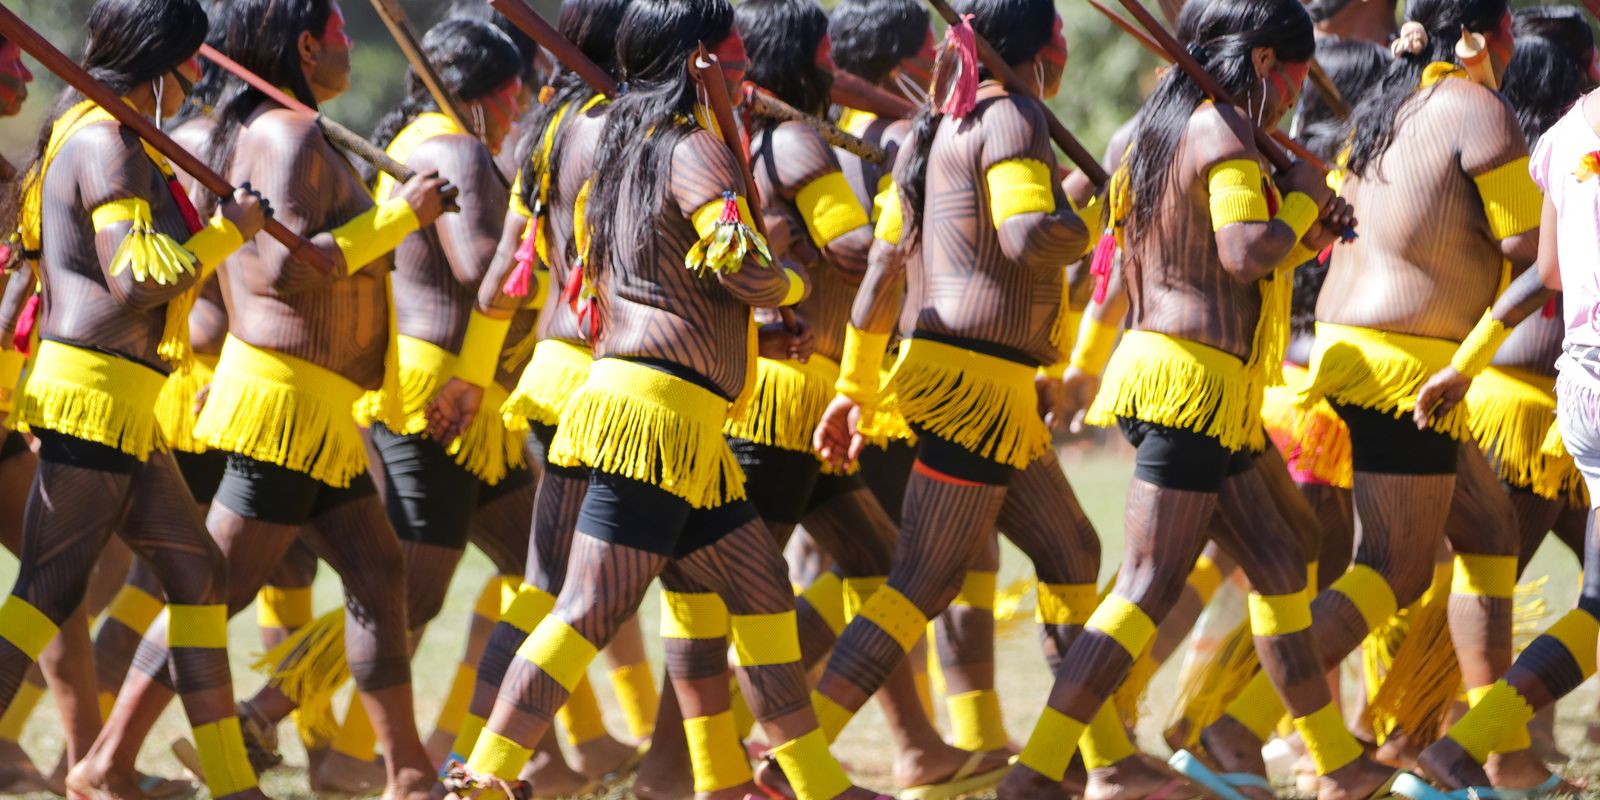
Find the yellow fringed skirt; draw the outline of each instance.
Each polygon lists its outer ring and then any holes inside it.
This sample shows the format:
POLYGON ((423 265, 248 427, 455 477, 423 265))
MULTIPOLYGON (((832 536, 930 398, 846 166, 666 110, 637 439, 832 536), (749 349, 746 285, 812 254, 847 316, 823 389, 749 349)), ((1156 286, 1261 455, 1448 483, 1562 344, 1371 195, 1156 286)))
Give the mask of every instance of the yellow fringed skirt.
POLYGON ((1036 367, 927 339, 911 338, 902 342, 900 356, 887 381, 878 411, 903 419, 906 424, 950 441, 986 459, 1023 469, 1050 450, 1051 436, 1039 412, 1035 383, 1036 367))
POLYGON ((812 452, 812 436, 834 394, 834 387, 840 371, 838 362, 815 353, 807 362, 758 358, 755 380, 750 400, 741 411, 727 421, 723 430, 726 435, 777 448, 799 452, 812 452))
POLYGON ((230 452, 302 472, 321 483, 343 488, 368 467, 365 445, 356 421, 354 406, 364 393, 361 387, 336 372, 294 357, 250 345, 231 336, 226 339, 204 407, 196 423, 195 438, 208 448, 230 452))
POLYGON ((1475 377, 1465 399, 1469 407, 1467 423, 1474 438, 1506 483, 1535 493, 1548 499, 1571 498, 1581 491, 1582 480, 1571 457, 1562 448, 1548 454, 1543 448, 1556 419, 1555 378, 1512 368, 1491 368, 1475 377))
POLYGON ((548 425, 557 425, 568 402, 588 377, 593 360, 592 350, 580 343, 561 339, 543 339, 535 347, 532 358, 524 369, 515 388, 500 408, 505 426, 512 431, 527 431, 529 420, 548 425))
POLYGON ((661 370, 617 358, 596 359, 586 381, 570 398, 549 448, 549 461, 560 466, 584 466, 603 472, 650 483, 689 502, 694 508, 713 508, 745 497, 743 472, 721 432, 731 403, 720 395, 661 370))
POLYGON ((1124 334, 1106 368, 1101 388, 1085 417, 1089 424, 1109 428, 1120 416, 1172 428, 1191 430, 1217 439, 1226 449, 1258 452, 1265 447, 1265 435, 1260 421, 1261 392, 1248 381, 1244 362, 1235 356, 1204 344, 1149 331, 1131 330, 1124 334))
POLYGON ((152 451, 167 449, 157 420, 156 404, 167 377, 158 371, 128 359, 45 339, 38 344, 35 359, 16 404, 15 419, 32 428, 42 428, 114 448, 144 461, 152 451))
MULTIPOLYGON (((455 461, 488 485, 497 485, 506 475, 509 468, 520 468, 527 465, 520 436, 510 435, 498 411, 506 400, 507 392, 498 383, 492 382, 485 388, 480 410, 466 430, 446 447, 447 453, 455 457, 455 461)), ((421 435, 427 428, 426 408, 454 375, 457 356, 431 342, 403 335, 398 337, 401 393, 405 423, 395 433, 407 436, 421 435)))
MULTIPOLYGON (((1449 364, 1460 343, 1452 341, 1321 322, 1316 325, 1315 341, 1309 369, 1310 380, 1297 397, 1297 404, 1307 407, 1324 398, 1334 402, 1389 413, 1397 419, 1413 413, 1420 388, 1436 372, 1449 364)), ((1459 441, 1468 441, 1472 435, 1467 422, 1469 404, 1464 401, 1431 426, 1459 441)))
POLYGON ((1347 489, 1352 487, 1353 471, 1349 433, 1343 421, 1324 399, 1305 409, 1296 404, 1296 397, 1310 379, 1307 369, 1286 362, 1283 366, 1284 383, 1267 387, 1263 393, 1262 419, 1268 434, 1285 459, 1292 477, 1299 483, 1321 483, 1347 489))
POLYGON ((166 380, 158 397, 156 408, 157 418, 167 442, 173 450, 192 453, 203 453, 207 448, 194 437, 195 422, 199 418, 194 406, 199 392, 211 382, 219 355, 195 353, 188 365, 173 372, 166 380))

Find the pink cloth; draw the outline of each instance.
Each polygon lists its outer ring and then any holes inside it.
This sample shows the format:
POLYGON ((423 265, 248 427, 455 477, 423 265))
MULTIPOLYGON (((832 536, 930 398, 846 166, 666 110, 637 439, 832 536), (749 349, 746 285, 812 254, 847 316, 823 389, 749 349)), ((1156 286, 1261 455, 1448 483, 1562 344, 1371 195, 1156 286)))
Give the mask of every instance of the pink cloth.
POLYGON ((1563 348, 1569 351, 1579 347, 1600 347, 1600 176, 1580 181, 1573 175, 1584 155, 1600 150, 1600 137, 1585 119, 1581 100, 1542 136, 1530 159, 1530 175, 1556 207, 1558 215, 1558 247, 1561 277, 1564 289, 1563 303, 1566 330, 1563 348))

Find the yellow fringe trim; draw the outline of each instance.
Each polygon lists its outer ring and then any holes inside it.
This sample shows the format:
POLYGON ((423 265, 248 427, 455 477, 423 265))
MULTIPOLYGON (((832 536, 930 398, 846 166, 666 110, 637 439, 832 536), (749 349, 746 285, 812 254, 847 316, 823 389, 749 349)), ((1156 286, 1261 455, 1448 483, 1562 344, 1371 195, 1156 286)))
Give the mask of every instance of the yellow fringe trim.
MULTIPOLYGON (((1367 709, 1371 727, 1381 740, 1402 731, 1411 740, 1423 746, 1436 740, 1444 717, 1455 701, 1461 678, 1459 665, 1448 627, 1448 609, 1452 568, 1446 563, 1436 566, 1432 583, 1421 599, 1407 610, 1404 638, 1393 650, 1393 658, 1367 709)), ((1369 638, 1385 635, 1374 632, 1369 638)))
POLYGON ((36 359, 17 403, 16 418, 32 428, 42 428, 111 447, 144 461, 153 450, 166 448, 155 414, 156 403, 167 376, 139 363, 103 353, 48 340, 39 342, 36 359))
POLYGON ((712 508, 746 497, 743 472, 721 433, 730 402, 715 393, 660 370, 619 359, 595 360, 588 379, 570 400, 550 449, 550 462, 562 466, 586 466, 599 471, 648 482, 686 500, 695 508, 712 508))
POLYGON ((1513 369, 1490 367, 1474 378, 1466 397, 1469 410, 1467 423, 1475 440, 1497 470, 1503 481, 1551 500, 1571 495, 1583 481, 1572 459, 1563 451, 1558 455, 1544 452, 1543 445, 1557 417, 1553 378, 1513 369))
POLYGON ((1130 330, 1124 336, 1108 364, 1102 386, 1086 417, 1089 424, 1105 427, 1115 424, 1117 417, 1127 417, 1160 425, 1191 430, 1213 437, 1229 450, 1260 449, 1266 445, 1260 419, 1261 392, 1251 390, 1244 364, 1239 358, 1203 344, 1148 331, 1130 330))
POLYGON ((910 424, 950 441, 984 458, 1023 469, 1050 450, 1051 436, 1038 412, 1038 402, 1034 382, 1037 368, 930 340, 913 338, 902 343, 900 358, 889 378, 880 407, 897 414, 910 424))
MULTIPOLYGON (((1315 342, 1310 367, 1311 380, 1296 399, 1301 406, 1308 406, 1325 397, 1333 401, 1392 414, 1397 419, 1412 413, 1421 387, 1434 373, 1449 364, 1459 344, 1451 341, 1320 322, 1316 326, 1315 342)), ((1461 403, 1432 426, 1460 441, 1466 441, 1472 435, 1467 423, 1469 403, 1461 403)))
POLYGON ((335 695, 350 677, 345 648, 345 611, 342 607, 324 614, 296 631, 262 656, 252 665, 252 669, 269 677, 269 683, 297 704, 296 720, 301 730, 330 740, 341 730, 333 705, 335 695))
POLYGON ((1348 489, 1352 487, 1353 473, 1349 432, 1343 421, 1325 400, 1320 400, 1306 409, 1296 405, 1296 397, 1309 382, 1309 373, 1302 367, 1286 363, 1282 366, 1284 383, 1267 387, 1263 392, 1262 419, 1268 435, 1288 462, 1292 472, 1307 473, 1333 486, 1348 489))
POLYGON ((557 425, 568 403, 587 378, 593 362, 592 350, 580 343, 559 339, 543 339, 535 346, 533 357, 523 371, 516 387, 501 407, 501 414, 507 428, 514 431, 527 429, 529 420, 548 425, 557 425))
POLYGON ((416 435, 424 433, 427 428, 426 408, 448 382, 454 373, 457 357, 437 344, 401 334, 398 338, 400 365, 400 387, 404 423, 392 432, 401 435, 416 435))
POLYGON ((820 354, 813 354, 807 362, 758 358, 754 385, 750 400, 738 415, 729 419, 722 429, 725 435, 791 451, 812 453, 812 436, 834 394, 834 387, 841 371, 838 363, 820 354))
POLYGON ((161 390, 156 403, 156 415, 162 431, 170 447, 174 450, 192 453, 205 452, 204 444, 195 439, 193 433, 198 414, 194 411, 197 394, 211 383, 218 355, 195 353, 192 360, 184 367, 177 369, 168 377, 161 390))
POLYGON ((366 449, 352 409, 362 395, 362 389, 350 380, 326 368, 281 353, 254 347, 230 335, 226 340, 203 411, 196 424, 194 437, 209 448, 235 453, 305 473, 320 482, 339 487, 348 486, 353 478, 367 469, 366 449))
POLYGON ((1203 729, 1220 718, 1233 700, 1242 692, 1258 669, 1259 661, 1247 617, 1229 633, 1204 665, 1189 672, 1177 694, 1178 701, 1173 707, 1179 711, 1166 732, 1169 737, 1182 732, 1184 746, 1191 747, 1197 743, 1203 729))

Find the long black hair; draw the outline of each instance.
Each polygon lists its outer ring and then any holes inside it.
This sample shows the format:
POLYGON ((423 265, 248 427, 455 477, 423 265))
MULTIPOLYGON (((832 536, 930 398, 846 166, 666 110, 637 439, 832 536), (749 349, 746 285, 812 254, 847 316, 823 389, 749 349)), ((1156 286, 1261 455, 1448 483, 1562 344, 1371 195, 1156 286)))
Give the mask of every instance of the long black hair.
POLYGON ((1454 49, 1463 29, 1478 33, 1492 33, 1498 29, 1507 10, 1507 0, 1408 0, 1406 17, 1427 29, 1428 41, 1420 53, 1403 52, 1395 58, 1376 90, 1355 112, 1353 140, 1349 168, 1356 175, 1365 176, 1377 163, 1392 143, 1397 132, 1411 115, 1403 107, 1416 94, 1424 68, 1432 62, 1458 63, 1454 49))
MULTIPOLYGON (((951 5, 958 15, 971 14, 973 30, 988 42, 1008 65, 1017 66, 1029 61, 1049 44, 1053 35, 1056 11, 1052 0, 954 0, 951 5)), ((921 109, 914 121, 912 130, 894 167, 894 179, 900 195, 907 239, 914 239, 920 233, 926 188, 926 173, 933 140, 943 116, 935 100, 921 109)), ((993 78, 986 68, 980 68, 980 79, 993 78)))
MULTIPOLYGON (((465 103, 485 97, 523 73, 523 63, 516 47, 506 36, 487 23, 454 17, 439 23, 425 33, 420 43, 425 57, 435 70, 447 90, 465 103)), ((413 67, 406 72, 407 93, 399 105, 384 116, 376 126, 372 140, 379 147, 386 147, 402 128, 422 113, 441 110, 413 67)), ((462 120, 464 124, 471 125, 471 120, 462 120)))
POLYGON ((930 19, 926 6, 918 0, 843 0, 829 13, 828 28, 834 61, 842 69, 873 83, 881 83, 904 61, 920 52, 928 34, 930 19))
POLYGON ((534 39, 491 6, 481 0, 456 0, 451 7, 448 18, 470 19, 490 24, 507 37, 516 47, 522 60, 523 70, 521 75, 524 85, 530 87, 535 86, 538 76, 534 65, 541 48, 534 39))
MULTIPOLYGON (((575 71, 562 67, 550 78, 550 94, 531 110, 523 127, 522 137, 515 150, 515 163, 522 169, 521 198, 530 209, 538 183, 537 176, 549 167, 542 154, 542 141, 546 130, 561 108, 571 105, 567 114, 577 114, 577 108, 595 96, 595 92, 575 71)), ((558 19, 558 28, 566 40, 572 43, 591 61, 616 78, 621 79, 617 67, 617 35, 630 0, 564 0, 558 19)), ((556 163, 552 152, 550 163, 556 163)))
MULTIPOLYGON (((1393 58, 1388 48, 1370 41, 1330 38, 1318 40, 1316 51, 1317 60, 1350 109, 1357 107, 1381 80, 1393 58)), ((1301 94, 1299 114, 1302 142, 1311 150, 1327 161, 1332 161, 1348 139, 1353 120, 1339 118, 1319 91, 1308 89, 1301 94)))
POLYGON ((833 76, 817 64, 818 48, 828 32, 828 18, 816 0, 743 0, 735 8, 735 24, 744 42, 749 61, 747 79, 803 112, 819 116, 827 111, 833 76))
POLYGON ((629 89, 611 105, 596 153, 593 172, 608 178, 593 183, 587 207, 606 211, 588 216, 590 246, 584 272, 592 276, 618 259, 646 259, 654 242, 655 223, 664 212, 670 195, 672 157, 677 144, 698 127, 691 121, 699 90, 687 67, 690 57, 701 44, 712 50, 733 32, 734 12, 728 0, 631 0, 616 33, 617 66, 629 89))
MULTIPOLYGON (((180 125, 196 117, 210 114, 230 79, 230 74, 210 60, 201 58, 201 77, 187 93, 184 104, 173 122, 174 126, 180 125)), ((209 3, 208 15, 211 23, 205 42, 215 48, 222 48, 226 29, 226 17, 230 4, 224 0, 213 0, 209 3)))
MULTIPOLYGON (((1251 53, 1257 48, 1270 48, 1279 63, 1303 63, 1311 59, 1316 49, 1311 19, 1298 0, 1211 0, 1195 16, 1188 50, 1229 93, 1239 98, 1259 83, 1251 53)), ((1174 191, 1178 176, 1179 150, 1191 116, 1207 96, 1182 70, 1168 70, 1142 108, 1132 141, 1136 143, 1128 162, 1133 205, 1126 224, 1131 236, 1153 229, 1168 192, 1174 191)))
MULTIPOLYGON (((256 75, 283 89, 310 108, 317 109, 317 102, 302 68, 298 44, 299 34, 307 32, 320 38, 325 31, 333 10, 332 0, 230 0, 230 9, 226 16, 222 52, 256 75)), ((241 127, 266 96, 242 81, 233 81, 225 89, 213 114, 216 124, 208 154, 209 163, 222 174, 228 173, 241 127)), ((218 200, 208 191, 201 194, 204 202, 203 214, 208 213, 218 200)))
POLYGON ((1531 149, 1543 133, 1561 117, 1591 84, 1589 69, 1595 54, 1595 39, 1581 10, 1565 6, 1544 6, 1519 9, 1514 13, 1513 28, 1517 46, 1505 73, 1502 94, 1511 105, 1531 149))

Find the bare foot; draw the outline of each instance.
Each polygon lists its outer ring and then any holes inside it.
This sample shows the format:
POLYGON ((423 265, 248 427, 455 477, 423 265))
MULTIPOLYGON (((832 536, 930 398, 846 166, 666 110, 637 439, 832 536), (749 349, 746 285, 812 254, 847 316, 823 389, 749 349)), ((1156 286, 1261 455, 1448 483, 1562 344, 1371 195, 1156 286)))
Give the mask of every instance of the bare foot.
POLYGON ((1382 744, 1378 746, 1374 757, 1379 762, 1396 769, 1414 772, 1417 768, 1417 760, 1421 752, 1422 748, 1403 731, 1397 730, 1387 736, 1382 744))
POLYGON ((1472 786, 1482 787, 1491 785, 1489 777, 1483 768, 1452 739, 1443 737, 1420 754, 1417 760, 1417 766, 1424 777, 1449 789, 1460 789, 1472 786))
MULTIPOLYGON (((898 787, 905 788, 950 782, 972 756, 972 752, 941 743, 929 749, 905 749, 897 755, 893 770, 894 779, 898 787)), ((964 778, 980 775, 1004 768, 1010 761, 1012 754, 1003 750, 990 751, 964 778)))
POLYGON ((558 797, 576 794, 593 786, 593 780, 569 767, 560 757, 559 753, 537 750, 518 777, 529 783, 538 797, 558 797))
POLYGON ((996 788, 998 800, 1068 800, 1075 796, 1063 784, 1018 763, 1006 776, 996 788))
POLYGON ((92 754, 68 772, 65 783, 68 796, 78 800, 148 800, 148 796, 140 789, 138 775, 131 770, 126 772, 114 769, 109 762, 98 759, 92 754))
MULTIPOLYGON (((1266 776, 1265 764, 1261 753, 1262 743, 1241 724, 1225 714, 1201 733, 1201 743, 1205 753, 1222 773, 1245 773, 1266 776)), ((1260 800, 1274 800, 1272 793, 1258 787, 1240 786, 1235 790, 1248 798, 1260 800)))
MULTIPOLYGON (((1510 789, 1527 789, 1539 786, 1552 776, 1552 772, 1531 748, 1509 753, 1492 754, 1483 767, 1494 787, 1510 789)), ((1551 793, 1583 796, 1584 788, 1564 779, 1551 793)))
POLYGON ((9 795, 49 791, 58 795, 63 792, 51 789, 50 783, 16 742, 0 741, 0 794, 9 795))
POLYGON ((1083 794, 1084 800, 1141 800, 1165 789, 1164 796, 1170 798, 1200 798, 1206 795, 1168 767, 1164 762, 1142 753, 1136 753, 1109 766, 1089 770, 1087 785, 1083 794), (1166 788, 1173 783, 1179 784, 1173 789, 1166 788))
POLYGON ((603 735, 584 743, 573 746, 570 751, 572 768, 590 778, 600 778, 618 773, 629 761, 637 757, 637 746, 624 743, 608 735, 603 735))
POLYGON ((666 747, 654 747, 642 759, 636 772, 631 793, 641 800, 675 800, 693 795, 693 777, 691 768, 687 760, 687 754, 680 751, 677 758, 671 757, 666 747))
POLYGON ((364 761, 329 749, 308 773, 308 782, 313 792, 357 795, 374 793, 384 790, 387 779, 386 768, 382 756, 370 761, 364 761))
POLYGON ((411 768, 402 768, 397 771, 395 779, 386 786, 383 795, 383 800, 437 800, 445 795, 444 787, 433 773, 411 768))
POLYGON ((1316 796, 1320 800, 1364 800, 1372 795, 1395 775, 1395 769, 1364 756, 1319 778, 1316 796))

